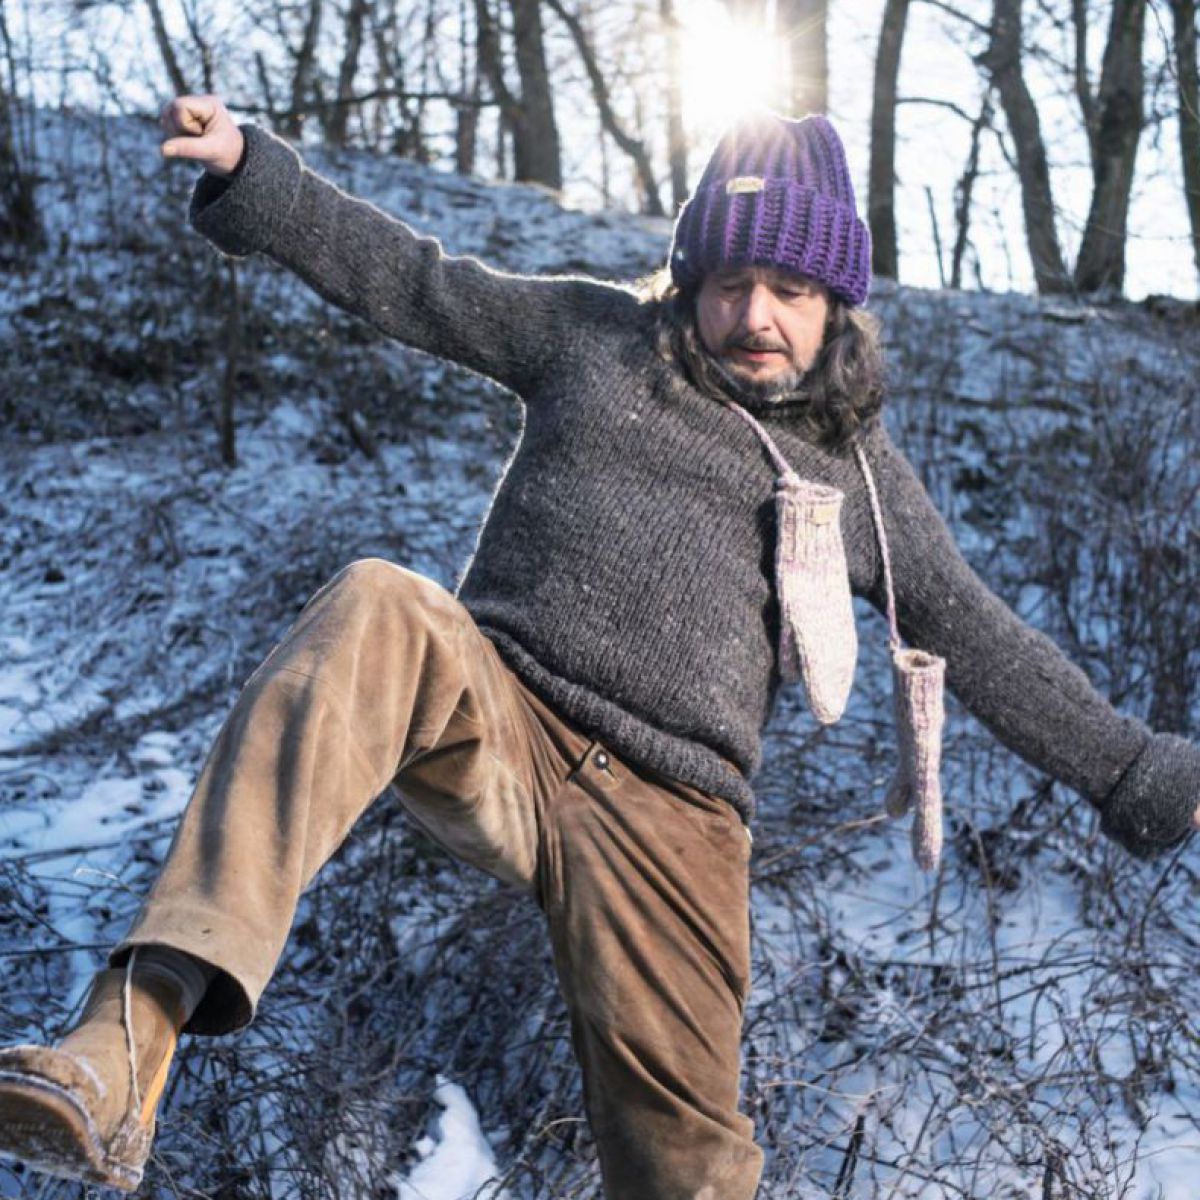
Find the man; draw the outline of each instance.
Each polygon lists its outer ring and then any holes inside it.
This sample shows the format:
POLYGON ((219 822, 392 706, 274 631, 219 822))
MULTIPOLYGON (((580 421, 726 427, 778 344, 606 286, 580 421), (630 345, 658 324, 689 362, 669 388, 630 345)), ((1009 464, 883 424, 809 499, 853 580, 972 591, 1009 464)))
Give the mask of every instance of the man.
POLYGON ((133 1188, 140 1178, 177 1033, 222 1033, 247 1025, 287 937, 298 896, 371 801, 393 784, 414 821, 457 855, 530 893, 545 912, 608 1195, 621 1200, 748 1200, 756 1190, 762 1159, 738 1105, 738 1046, 749 977, 748 866, 759 738, 797 645, 809 699, 835 720, 845 686, 826 686, 854 655, 834 593, 850 590, 895 613, 907 639, 945 660, 948 686, 1012 749, 1098 806, 1104 830, 1139 855, 1157 854, 1187 836, 1200 795, 1200 752, 1116 713, 1047 638, 1023 625, 973 574, 879 416, 882 388, 874 323, 861 311, 869 286, 869 236, 857 213, 841 141, 826 118, 756 117, 725 134, 676 225, 668 273, 642 292, 582 278, 522 278, 443 254, 438 244, 311 172, 288 143, 250 124, 237 127, 215 96, 179 97, 164 110, 165 152, 203 163, 189 218, 226 255, 264 253, 390 336, 491 377, 525 402, 526 425, 455 592, 379 559, 354 563, 321 588, 246 686, 213 747, 159 877, 131 929, 94 983, 81 1020, 59 1045, 0 1051, 0 1149, 47 1170, 133 1188), (812 603, 788 607, 773 498, 777 471, 815 489, 814 527, 837 552, 799 580, 812 603))

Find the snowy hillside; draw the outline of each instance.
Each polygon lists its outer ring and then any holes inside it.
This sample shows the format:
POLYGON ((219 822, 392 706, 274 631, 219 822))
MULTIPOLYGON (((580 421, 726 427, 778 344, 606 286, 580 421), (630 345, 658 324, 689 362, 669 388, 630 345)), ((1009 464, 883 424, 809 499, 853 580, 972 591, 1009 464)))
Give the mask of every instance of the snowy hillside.
MULTIPOLYGON (((230 269, 185 223, 195 167, 160 162, 156 126, 44 113, 37 120, 50 251, 0 280, 0 471, 0 1043, 54 1037, 69 1020, 86 978, 131 918, 209 745, 243 681, 319 584, 351 559, 380 554, 452 586, 521 423, 518 402, 480 379, 392 344, 262 260, 238 268, 243 346, 235 377, 239 465, 221 465, 215 421, 225 365, 230 269)), ((807 717, 799 690, 785 691, 769 730, 755 837, 755 974, 745 1038, 746 1102, 768 1156, 762 1197, 1192 1199, 1200 1136, 1200 996, 1197 849, 1146 867, 1102 840, 1086 803, 1020 764, 951 700, 943 778, 950 816, 944 865, 932 880, 911 865, 907 826, 879 816, 894 757, 884 620, 861 606, 859 668, 848 716, 824 730, 807 717)), ((237 1038, 185 1041, 144 1196, 596 1198, 601 1192, 537 908, 453 861, 407 826, 396 801, 378 802, 304 900, 294 935, 253 1027, 237 1038)), ((978 572, 1028 620, 1051 635, 1124 712, 1200 735, 1200 314, 1181 304, 1111 307, 877 286, 870 305, 885 318, 892 388, 887 418, 978 572)), ((565 211, 536 189, 482 184, 406 163, 305 148, 306 161, 344 188, 498 266, 633 278, 663 261, 669 226, 623 216, 565 211)), ((0 1197, 83 1194, 0 1165, 0 1197)))

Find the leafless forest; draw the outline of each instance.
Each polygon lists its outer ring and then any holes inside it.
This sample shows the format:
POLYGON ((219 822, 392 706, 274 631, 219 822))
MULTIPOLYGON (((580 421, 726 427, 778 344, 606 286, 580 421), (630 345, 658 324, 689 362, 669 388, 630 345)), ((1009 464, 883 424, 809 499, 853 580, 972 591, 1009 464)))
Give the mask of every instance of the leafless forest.
POLYGON ((871 75, 854 81, 854 92, 870 96, 866 204, 878 276, 904 278, 895 204, 897 179, 925 181, 930 218, 920 237, 933 239, 942 286, 968 286, 994 248, 997 230, 976 237, 995 216, 977 202, 985 182, 1006 176, 1021 205, 1004 253, 1026 255, 1038 293, 1121 291, 1125 280, 1130 199, 1146 181, 1146 155, 1170 140, 1175 153, 1154 160, 1186 207, 1191 255, 1200 271, 1200 131, 1195 0, 882 0, 854 6, 809 0, 626 0, 601 5, 570 0, 306 0, 228 5, 215 0, 5 1, 0 10, 5 69, 0 72, 0 235, 12 247, 45 247, 36 193, 38 149, 15 107, 21 100, 85 106, 150 119, 169 95, 216 91, 242 117, 331 147, 353 146, 488 177, 575 188, 595 204, 669 216, 676 211, 722 112, 755 101, 794 115, 825 110, 852 41, 871 75), (970 77, 953 97, 922 85, 942 58, 961 60, 970 77), (939 115, 931 134, 900 136, 921 110, 939 115), (953 143, 962 159, 940 174, 926 170, 953 143))

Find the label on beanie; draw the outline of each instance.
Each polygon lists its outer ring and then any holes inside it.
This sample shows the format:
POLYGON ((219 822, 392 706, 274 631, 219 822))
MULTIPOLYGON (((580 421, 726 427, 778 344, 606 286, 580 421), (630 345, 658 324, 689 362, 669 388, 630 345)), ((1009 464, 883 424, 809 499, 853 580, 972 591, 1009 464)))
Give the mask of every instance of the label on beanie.
POLYGON ((765 189, 765 180, 758 176, 737 176, 728 180, 725 187, 725 191, 727 195, 756 193, 761 192, 765 189))

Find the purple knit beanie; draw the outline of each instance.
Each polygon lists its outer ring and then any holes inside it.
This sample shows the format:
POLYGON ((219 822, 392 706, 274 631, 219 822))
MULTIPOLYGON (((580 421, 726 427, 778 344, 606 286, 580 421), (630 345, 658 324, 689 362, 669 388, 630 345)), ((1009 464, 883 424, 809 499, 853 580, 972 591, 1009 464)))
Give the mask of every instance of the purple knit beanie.
POLYGON ((819 113, 794 121, 770 112, 743 118, 722 136, 708 161, 699 184, 677 218, 669 261, 673 280, 681 287, 695 286, 710 271, 727 266, 760 265, 794 271, 815 278, 850 305, 864 304, 870 288, 871 248, 869 229, 858 217, 844 147, 832 123, 819 113))

